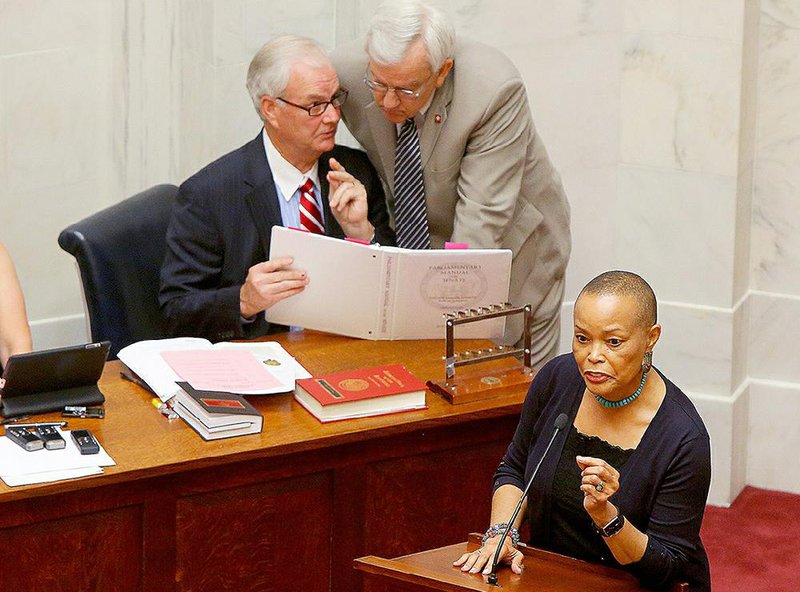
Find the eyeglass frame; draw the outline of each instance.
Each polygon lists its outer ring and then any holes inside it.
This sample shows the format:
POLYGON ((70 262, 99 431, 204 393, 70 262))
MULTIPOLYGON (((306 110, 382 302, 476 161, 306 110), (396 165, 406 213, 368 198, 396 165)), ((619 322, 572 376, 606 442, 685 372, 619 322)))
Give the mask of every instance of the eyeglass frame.
POLYGON ((388 86, 369 77, 371 73, 368 66, 363 78, 364 83, 372 92, 385 95, 390 91, 394 92, 398 99, 418 99, 421 95, 424 88, 431 80, 437 76, 438 72, 433 72, 426 80, 422 82, 416 90, 398 87, 388 86))
POLYGON ((298 108, 307 112, 310 117, 317 117, 321 116, 326 112, 329 105, 333 106, 335 109, 339 109, 346 102, 349 92, 346 88, 341 88, 327 101, 317 102, 307 107, 292 102, 280 97, 276 97, 276 99, 294 107, 298 108), (313 109, 319 111, 318 113, 312 113, 313 109), (322 107, 321 111, 318 109, 322 107))

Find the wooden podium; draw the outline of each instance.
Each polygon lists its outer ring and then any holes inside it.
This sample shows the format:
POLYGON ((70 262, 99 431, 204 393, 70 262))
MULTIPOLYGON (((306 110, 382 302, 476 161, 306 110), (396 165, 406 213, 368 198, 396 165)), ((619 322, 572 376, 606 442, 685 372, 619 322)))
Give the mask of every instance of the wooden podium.
MULTIPOLYGON (((501 566, 498 571, 499 587, 486 584, 486 575, 465 573, 451 563, 465 552, 472 551, 480 546, 481 534, 471 534, 467 543, 452 545, 389 560, 373 556, 355 559, 354 567, 362 572, 364 592, 422 592, 435 591, 454 592, 469 591, 492 592, 526 592, 533 591, 560 592, 637 592, 642 590, 636 578, 624 571, 578 560, 531 547, 519 545, 525 556, 523 573, 518 575, 513 573, 507 565, 501 566)), ((680 584, 673 587, 673 592, 688 592, 687 584, 680 584)))

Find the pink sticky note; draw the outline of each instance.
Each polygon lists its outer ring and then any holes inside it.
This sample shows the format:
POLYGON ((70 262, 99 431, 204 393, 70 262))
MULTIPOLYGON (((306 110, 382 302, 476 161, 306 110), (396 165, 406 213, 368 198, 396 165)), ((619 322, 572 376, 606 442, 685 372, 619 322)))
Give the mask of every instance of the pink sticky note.
POLYGON ((310 232, 306 229, 297 227, 290 227, 292 226, 286 228, 293 230, 304 232, 310 232))
POLYGON ((444 248, 448 250, 453 249, 468 249, 469 247, 468 243, 446 242, 444 248))
POLYGON ((241 350, 209 349, 207 350, 170 351, 160 352, 163 358, 180 378, 184 380, 197 390, 232 392, 248 392, 268 390, 280 386, 281 382, 266 369, 251 352, 241 350))
POLYGON ((367 241, 350 237, 345 237, 345 241, 351 242, 359 244, 367 245, 371 244, 367 241))

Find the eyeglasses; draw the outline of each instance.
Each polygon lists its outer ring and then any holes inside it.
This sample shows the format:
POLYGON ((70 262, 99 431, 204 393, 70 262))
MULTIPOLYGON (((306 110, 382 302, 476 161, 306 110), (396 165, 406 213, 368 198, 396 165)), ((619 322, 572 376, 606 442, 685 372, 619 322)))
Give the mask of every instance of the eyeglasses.
POLYGON ((376 94, 384 95, 392 90, 399 99, 416 99, 420 97, 424 88, 431 79, 435 76, 435 72, 419 85, 416 90, 394 87, 386 85, 371 78, 371 74, 368 69, 364 76, 363 80, 366 86, 376 94))
POLYGON ((349 91, 345 89, 340 89, 333 95, 329 101, 317 102, 307 107, 292 102, 278 96, 277 99, 287 104, 305 111, 312 117, 320 116, 327 110, 328 105, 332 105, 336 109, 340 108, 346 101, 349 91))

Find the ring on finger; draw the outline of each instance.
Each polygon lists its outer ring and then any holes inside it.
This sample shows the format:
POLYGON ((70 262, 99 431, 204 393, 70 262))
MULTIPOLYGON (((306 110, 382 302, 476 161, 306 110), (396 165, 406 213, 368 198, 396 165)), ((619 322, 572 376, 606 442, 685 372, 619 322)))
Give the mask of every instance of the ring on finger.
POLYGON ((604 488, 604 483, 602 480, 596 485, 595 486, 595 490, 598 492, 602 492, 604 488))

